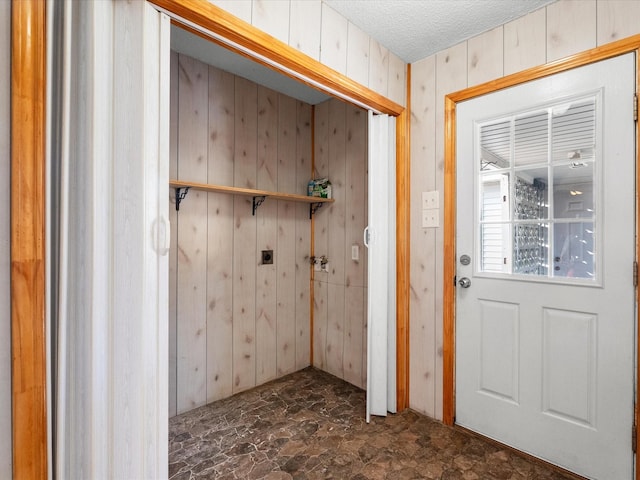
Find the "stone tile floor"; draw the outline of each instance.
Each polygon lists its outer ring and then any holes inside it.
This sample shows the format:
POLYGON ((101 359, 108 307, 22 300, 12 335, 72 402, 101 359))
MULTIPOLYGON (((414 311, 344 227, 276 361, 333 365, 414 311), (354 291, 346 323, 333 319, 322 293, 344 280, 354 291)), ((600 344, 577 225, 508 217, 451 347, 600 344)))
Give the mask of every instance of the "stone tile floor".
POLYGON ((563 480, 570 478, 462 431, 451 428, 411 411, 383 418, 374 417, 369 425, 364 420, 365 394, 362 390, 319 370, 308 368, 254 389, 171 418, 169 425, 169 479, 174 480, 207 479, 411 479, 514 480, 518 479, 563 480))

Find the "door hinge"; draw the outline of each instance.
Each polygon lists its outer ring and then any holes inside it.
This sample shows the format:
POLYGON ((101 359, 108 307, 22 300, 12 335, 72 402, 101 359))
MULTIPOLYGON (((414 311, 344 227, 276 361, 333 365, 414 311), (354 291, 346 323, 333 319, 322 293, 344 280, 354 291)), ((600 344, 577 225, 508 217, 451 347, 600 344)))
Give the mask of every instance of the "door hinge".
POLYGON ((636 453, 637 449, 637 426, 634 424, 632 428, 632 449, 633 453, 636 453))
POLYGON ((633 268, 633 283, 634 287, 637 287, 638 285, 638 262, 636 261, 634 261, 633 268))
POLYGON ((634 96, 633 110, 634 114, 634 121, 638 122, 638 95, 637 92, 634 96))

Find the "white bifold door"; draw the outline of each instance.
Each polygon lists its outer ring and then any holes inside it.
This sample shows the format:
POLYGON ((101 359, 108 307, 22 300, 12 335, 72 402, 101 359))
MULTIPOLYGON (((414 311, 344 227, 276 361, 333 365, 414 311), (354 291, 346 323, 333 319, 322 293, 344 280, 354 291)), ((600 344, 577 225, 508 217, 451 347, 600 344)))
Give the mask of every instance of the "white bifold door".
POLYGON ((633 103, 636 59, 630 53, 460 103, 457 107, 457 196, 456 423, 591 479, 631 479, 633 474, 632 430, 634 417, 635 318, 634 305, 635 215, 635 163, 633 103))
POLYGON ((396 412, 396 364, 395 331, 396 325, 395 250, 395 118, 384 115, 375 115, 370 110, 368 128, 368 225, 364 233, 364 242, 368 249, 367 387, 367 398, 366 415, 368 423, 371 415, 386 416, 387 412, 396 412))

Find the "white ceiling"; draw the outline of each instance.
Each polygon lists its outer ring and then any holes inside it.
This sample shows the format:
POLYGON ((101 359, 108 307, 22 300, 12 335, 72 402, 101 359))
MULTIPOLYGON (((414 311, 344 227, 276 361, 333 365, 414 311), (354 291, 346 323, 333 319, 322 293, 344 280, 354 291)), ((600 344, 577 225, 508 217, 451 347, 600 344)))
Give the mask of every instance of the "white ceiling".
MULTIPOLYGON (((464 40, 496 27, 550 3, 556 0, 322 0, 406 62, 411 63, 459 43, 464 40)), ((172 25, 171 36, 172 49, 310 104, 318 104, 329 98, 325 94, 214 44, 172 25)))
POLYGON ((407 63, 411 63, 424 58, 542 7, 556 0, 322 0, 407 63))

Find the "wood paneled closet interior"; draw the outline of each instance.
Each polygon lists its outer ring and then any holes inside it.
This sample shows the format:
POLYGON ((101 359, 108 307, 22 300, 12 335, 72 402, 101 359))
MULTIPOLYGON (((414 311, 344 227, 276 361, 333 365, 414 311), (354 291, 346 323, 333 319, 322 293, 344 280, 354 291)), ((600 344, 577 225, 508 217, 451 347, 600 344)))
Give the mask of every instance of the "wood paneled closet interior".
POLYGON ((254 210, 252 197, 191 189, 176 211, 174 189, 170 189, 171 238, 169 298, 169 416, 173 416, 312 365, 362 388, 366 386, 366 336, 367 254, 362 238, 367 216, 367 111, 335 99, 325 99, 313 105, 176 51, 171 51, 170 178, 177 181, 192 182, 306 195, 308 180, 327 176, 332 183, 334 203, 327 203, 310 218, 309 204, 268 198, 254 210), (314 271, 310 261, 311 254, 328 257, 327 271, 314 271), (262 264, 262 250, 273 250, 273 264, 262 264))

